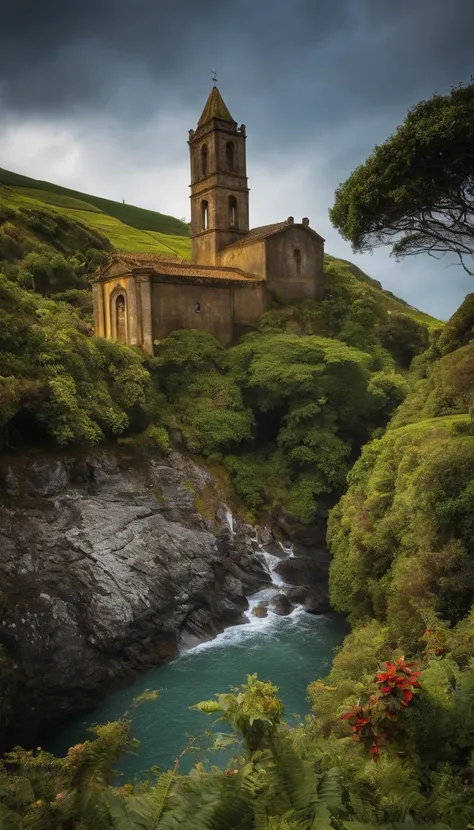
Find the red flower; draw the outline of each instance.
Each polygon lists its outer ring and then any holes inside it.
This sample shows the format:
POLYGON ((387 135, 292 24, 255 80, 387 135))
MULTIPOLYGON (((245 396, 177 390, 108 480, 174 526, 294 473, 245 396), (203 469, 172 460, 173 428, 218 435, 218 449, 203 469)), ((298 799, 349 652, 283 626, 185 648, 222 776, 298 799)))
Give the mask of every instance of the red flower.
POLYGON ((413 696, 412 690, 406 689, 403 692, 404 704, 406 707, 411 700, 412 700, 413 696))

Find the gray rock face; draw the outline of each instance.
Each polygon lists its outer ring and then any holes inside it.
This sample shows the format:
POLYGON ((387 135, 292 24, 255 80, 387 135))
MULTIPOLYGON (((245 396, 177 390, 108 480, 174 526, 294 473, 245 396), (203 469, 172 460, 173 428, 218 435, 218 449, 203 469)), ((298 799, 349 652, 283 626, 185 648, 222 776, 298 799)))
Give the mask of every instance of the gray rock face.
POLYGON ((54 723, 97 702, 132 673, 174 656, 178 648, 212 637, 227 625, 244 621, 245 596, 263 587, 270 580, 248 541, 256 534, 247 526, 234 520, 234 534, 213 519, 204 520, 196 508, 196 495, 212 490, 213 480, 209 473, 175 452, 160 462, 103 450, 84 459, 72 456, 46 457, 4 463, 0 470, 0 640, 13 662, 12 679, 18 690, 13 697, 12 722, 23 727, 15 732, 14 739, 25 744, 34 739, 38 727, 54 723))

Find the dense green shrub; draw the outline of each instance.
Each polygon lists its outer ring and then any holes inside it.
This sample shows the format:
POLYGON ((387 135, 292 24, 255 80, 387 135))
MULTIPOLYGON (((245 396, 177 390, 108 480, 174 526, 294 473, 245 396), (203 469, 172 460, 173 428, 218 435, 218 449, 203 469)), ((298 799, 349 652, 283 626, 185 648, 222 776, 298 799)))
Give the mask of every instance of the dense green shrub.
POLYGON ((468 419, 461 417, 443 420, 439 419, 388 432, 384 437, 367 445, 348 476, 349 489, 332 512, 329 520, 328 539, 334 559, 331 568, 331 596, 335 608, 349 613, 353 621, 374 617, 389 624, 392 635, 414 648, 420 630, 426 627, 429 615, 435 612, 451 622, 457 622, 467 612, 474 597, 474 525, 472 520, 474 503, 474 437, 452 428, 468 419))
POLYGON ((138 422, 151 404, 153 392, 149 374, 144 365, 143 355, 111 342, 91 337, 89 328, 68 305, 46 300, 24 291, 0 275, 0 426, 5 427, 21 413, 45 429, 46 433, 60 443, 75 441, 96 441, 107 435, 123 433, 134 421, 138 422))
POLYGON ((467 295, 463 302, 447 323, 440 334, 438 345, 441 354, 448 354, 456 349, 468 344, 474 337, 474 292, 467 295))
POLYGON ((427 349, 429 344, 429 334, 427 326, 406 314, 392 313, 387 319, 378 325, 377 330, 381 345, 390 352, 398 365, 407 369, 413 358, 427 349))

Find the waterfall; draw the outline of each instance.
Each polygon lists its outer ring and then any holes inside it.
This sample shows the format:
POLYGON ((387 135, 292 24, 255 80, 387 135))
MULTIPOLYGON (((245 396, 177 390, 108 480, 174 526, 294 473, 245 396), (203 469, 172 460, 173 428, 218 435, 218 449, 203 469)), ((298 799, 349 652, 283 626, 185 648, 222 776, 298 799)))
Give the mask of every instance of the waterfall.
POLYGON ((273 585, 278 586, 285 586, 286 584, 283 578, 278 574, 273 571, 277 563, 282 560, 278 557, 271 554, 262 549, 262 556, 264 560, 268 574, 269 574, 273 585))
POLYGON ((279 542, 283 552, 285 553, 285 558, 294 558, 294 548, 293 543, 290 542, 286 544, 286 545, 281 542, 279 542))
POLYGON ((234 529, 234 524, 233 515, 232 513, 226 505, 225 507, 226 509, 225 516, 231 535, 233 536, 235 532, 234 529))

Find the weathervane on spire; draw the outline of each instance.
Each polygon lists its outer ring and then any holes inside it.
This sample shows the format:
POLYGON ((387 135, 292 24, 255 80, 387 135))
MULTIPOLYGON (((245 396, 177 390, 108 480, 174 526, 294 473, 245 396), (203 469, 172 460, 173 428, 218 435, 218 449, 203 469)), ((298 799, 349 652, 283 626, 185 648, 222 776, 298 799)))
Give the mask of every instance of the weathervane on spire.
POLYGON ((215 85, 218 81, 217 77, 217 73, 216 70, 212 70, 212 80, 215 85))

